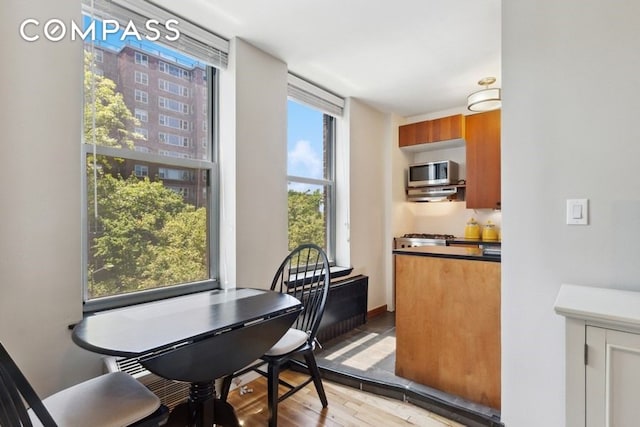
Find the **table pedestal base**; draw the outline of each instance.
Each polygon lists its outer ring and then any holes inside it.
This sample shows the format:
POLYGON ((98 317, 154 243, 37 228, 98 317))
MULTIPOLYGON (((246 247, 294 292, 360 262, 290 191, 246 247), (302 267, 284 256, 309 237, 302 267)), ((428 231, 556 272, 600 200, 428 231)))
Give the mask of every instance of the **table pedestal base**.
POLYGON ((219 399, 215 398, 215 387, 213 382, 191 383, 189 400, 187 402, 177 405, 170 414, 166 427, 211 427, 214 425, 228 427, 239 427, 240 425, 233 407, 228 403, 219 399))

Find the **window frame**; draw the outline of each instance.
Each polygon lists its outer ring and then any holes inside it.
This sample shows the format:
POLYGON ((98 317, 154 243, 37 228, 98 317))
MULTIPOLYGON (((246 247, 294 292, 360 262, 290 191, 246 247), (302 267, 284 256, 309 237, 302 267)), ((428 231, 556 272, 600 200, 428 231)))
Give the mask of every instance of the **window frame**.
POLYGON ((140 121, 142 123, 148 123, 149 119, 148 109, 138 108, 134 108, 134 117, 140 121))
POLYGON ((219 222, 220 194, 218 154, 219 120, 219 69, 206 65, 207 100, 209 107, 204 122, 211 123, 208 134, 209 146, 209 160, 169 156, 153 153, 91 144, 84 141, 84 132, 81 132, 81 170, 86 171, 86 159, 89 154, 102 155, 135 161, 155 163, 167 167, 178 167, 202 170, 207 176, 207 196, 208 226, 207 242, 209 249, 209 278, 201 281, 179 284, 117 295, 89 299, 88 278, 89 255, 88 250, 89 241, 88 218, 88 181, 86 172, 81 173, 81 213, 82 235, 81 247, 82 261, 82 290, 83 312, 88 313, 183 295, 195 292, 220 288, 219 271, 219 222))
POLYGON ((142 103, 140 104, 148 105, 149 96, 147 91, 139 89, 134 89, 134 96, 135 102, 142 103))
POLYGON ((141 52, 134 52, 134 64, 146 67, 148 68, 149 62, 149 60, 148 55, 141 52))
POLYGON ((148 138, 148 129, 145 125, 145 127, 135 127, 134 129, 135 133, 137 133, 143 136, 146 141, 148 138))
MULTIPOLYGON (((114 19, 124 28, 134 23, 137 28, 145 28, 150 19, 163 23, 171 19, 180 18, 180 39, 177 47, 172 47, 173 42, 165 46, 192 57, 206 66, 206 71, 202 77, 206 84, 202 89, 208 106, 204 116, 210 125, 206 134, 203 138, 208 140, 208 159, 188 159, 179 153, 168 153, 169 157, 152 154, 147 147, 136 145, 132 151, 125 152, 126 158, 148 160, 166 165, 186 163, 187 167, 200 168, 207 185, 201 189, 206 193, 209 206, 207 243, 209 248, 209 279, 198 284, 179 285, 104 298, 102 300, 119 300, 98 304, 96 299, 83 304, 83 311, 88 312, 117 307, 209 289, 220 288, 219 273, 220 243, 220 190, 219 143, 220 73, 227 68, 231 42, 217 34, 175 14, 172 10, 145 0, 81 0, 82 14, 98 20, 114 19)), ((80 129, 81 154, 79 161, 82 166, 80 197, 82 239, 81 249, 83 285, 82 292, 86 292, 88 256, 87 247, 88 243, 87 176, 85 168, 87 153, 120 156, 116 148, 85 144, 84 131, 80 129)), ((149 55, 142 52, 139 58, 133 58, 134 67, 143 70, 150 68, 149 55)), ((161 26, 157 26, 162 39, 169 40, 174 34, 161 26)), ((190 98, 190 90, 182 90, 181 96, 190 98)), ((102 49, 95 44, 91 44, 92 51, 102 49)), ((98 72, 103 75, 102 70, 98 68, 98 72)))
POLYGON ((135 69, 134 75, 134 79, 137 84, 142 84, 140 85, 148 86, 148 84, 149 78, 148 73, 142 71, 136 70, 135 69))
POLYGON ((162 78, 158 78, 158 89, 176 96, 180 96, 186 98, 190 98, 190 92, 188 87, 176 82, 174 82, 162 78), (179 90, 173 91, 168 88, 175 88, 179 90))
POLYGON ((336 188, 336 175, 335 171, 336 159, 337 121, 336 117, 327 113, 316 107, 308 104, 289 95, 289 100, 304 106, 304 107, 314 109, 323 114, 323 129, 325 120, 329 120, 328 130, 327 134, 323 134, 323 146, 327 160, 326 173, 325 178, 311 178, 292 175, 287 174, 287 184, 292 183, 297 183, 315 185, 327 187, 327 197, 325 209, 326 231, 325 229, 326 248, 324 248, 329 259, 330 265, 336 266, 336 240, 337 232, 336 219, 337 215, 336 202, 337 193, 336 188))
POLYGON ((136 177, 148 177, 149 175, 149 169, 148 165, 140 164, 135 164, 134 166, 134 170, 133 172, 136 177))

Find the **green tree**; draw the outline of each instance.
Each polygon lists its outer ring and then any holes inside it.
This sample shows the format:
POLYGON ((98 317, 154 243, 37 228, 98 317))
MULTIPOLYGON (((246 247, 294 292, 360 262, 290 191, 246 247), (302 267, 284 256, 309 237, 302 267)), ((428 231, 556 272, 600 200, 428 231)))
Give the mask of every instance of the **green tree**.
POLYGON ((325 240, 326 228, 323 210, 324 196, 322 192, 318 190, 312 192, 309 190, 304 192, 288 190, 288 212, 289 226, 288 228, 289 250, 292 250, 299 245, 303 243, 315 243, 322 247, 325 247, 325 240))
POLYGON ((84 143, 113 147, 134 149, 134 138, 143 138, 143 136, 133 132, 134 126, 139 126, 139 122, 131 112, 125 103, 122 93, 117 92, 116 83, 110 79, 92 72, 91 67, 92 57, 89 52, 85 52, 84 66, 84 143))
POLYGON ((165 226, 158 232, 159 244, 152 247, 148 253, 151 257, 145 272, 142 276, 143 282, 148 286, 168 285, 202 280, 208 277, 207 267, 208 263, 206 256, 207 239, 206 232, 206 210, 202 208, 196 208, 187 205, 184 210, 166 221, 165 226))
MULTIPOLYGON (((164 187, 161 182, 151 182, 146 178, 142 180, 132 175, 127 180, 105 174, 99 178, 97 189, 99 232, 94 235, 92 251, 96 265, 108 266, 108 276, 99 283, 93 279, 92 293, 105 294, 118 294, 153 287, 141 278, 153 276, 148 269, 154 258, 154 247, 167 241, 167 236, 161 236, 164 226, 176 216, 189 208, 180 195, 164 187)), ((90 278, 95 279, 95 274, 90 278)))
POLYGON ((147 179, 139 179, 132 176, 125 180, 105 174, 98 184, 99 199, 98 209, 100 213, 99 220, 101 232, 96 234, 93 239, 94 263, 101 265, 102 274, 95 268, 90 273, 90 289, 93 297, 117 294, 206 279, 208 275, 206 224, 206 210, 185 203, 181 195, 163 186, 161 182, 152 182, 147 179))

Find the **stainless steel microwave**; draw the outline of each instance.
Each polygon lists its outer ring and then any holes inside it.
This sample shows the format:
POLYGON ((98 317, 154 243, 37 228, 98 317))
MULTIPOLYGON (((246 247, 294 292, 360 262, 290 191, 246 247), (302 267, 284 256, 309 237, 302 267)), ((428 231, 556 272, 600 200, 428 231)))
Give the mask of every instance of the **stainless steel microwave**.
POLYGON ((408 170, 408 178, 407 183, 408 187, 418 187, 436 185, 448 185, 457 184, 458 178, 458 163, 446 160, 441 161, 422 163, 409 165, 408 170))

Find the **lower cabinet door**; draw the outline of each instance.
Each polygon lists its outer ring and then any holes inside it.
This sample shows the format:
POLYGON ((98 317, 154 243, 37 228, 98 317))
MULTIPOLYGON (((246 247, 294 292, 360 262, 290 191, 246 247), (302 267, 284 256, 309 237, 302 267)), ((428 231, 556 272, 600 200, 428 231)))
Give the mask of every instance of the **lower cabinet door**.
POLYGON ((587 326, 586 331, 587 354, 586 375, 586 427, 636 427, 640 425, 640 334, 587 326))

